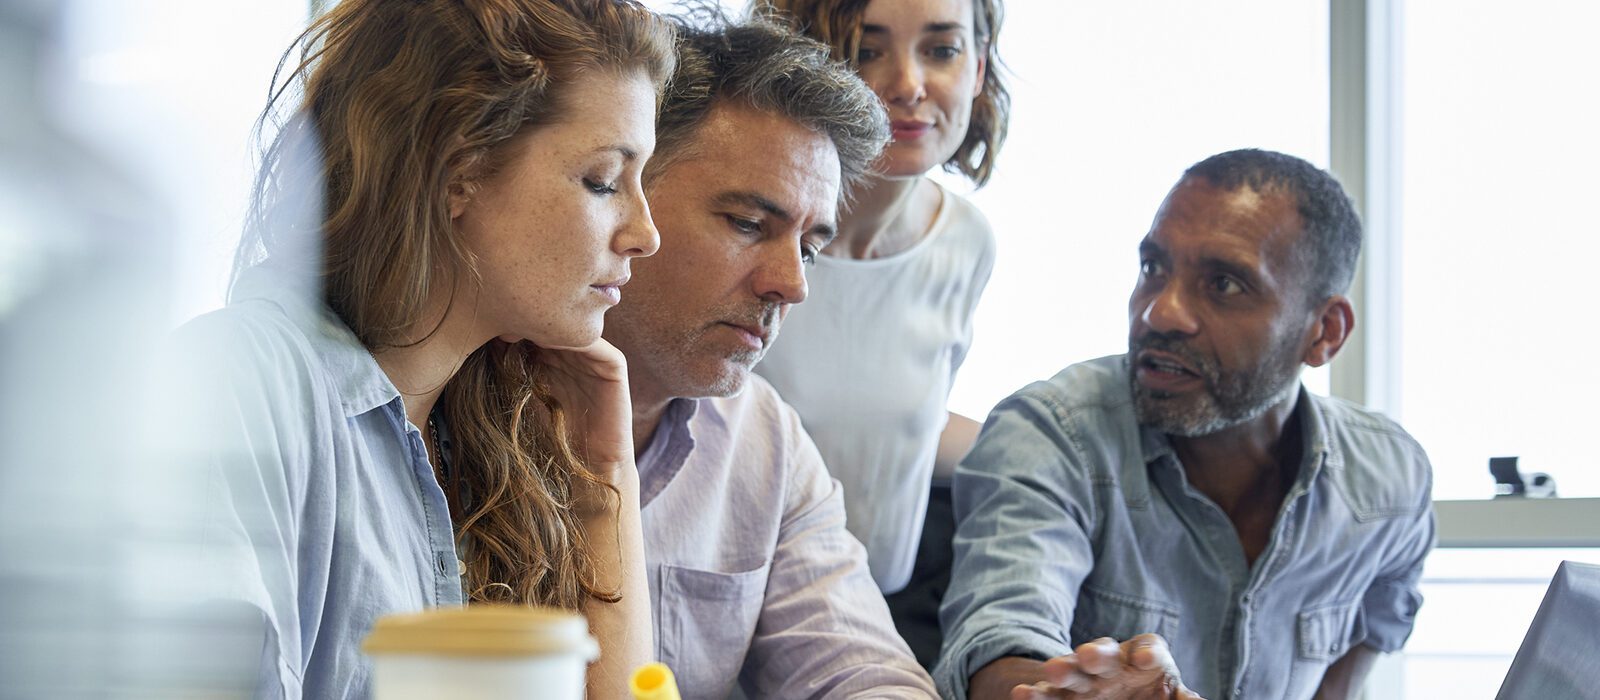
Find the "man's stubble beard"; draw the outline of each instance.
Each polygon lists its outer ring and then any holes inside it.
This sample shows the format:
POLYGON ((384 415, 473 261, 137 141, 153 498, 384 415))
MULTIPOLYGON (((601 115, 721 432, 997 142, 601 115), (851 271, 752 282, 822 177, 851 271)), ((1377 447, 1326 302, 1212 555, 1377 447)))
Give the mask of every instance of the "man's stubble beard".
POLYGON ((665 361, 672 366, 669 384, 674 388, 674 396, 692 398, 732 396, 740 392, 748 382, 748 377, 777 338, 780 324, 777 305, 763 303, 755 310, 749 312, 744 304, 729 304, 713 310, 708 317, 733 320, 771 328, 769 342, 759 350, 739 349, 716 358, 717 369, 708 377, 697 376, 697 365, 714 351, 704 349, 706 337, 718 326, 709 325, 675 334, 665 345, 662 353, 671 357, 665 361))
POLYGON ((1254 367, 1254 371, 1224 373, 1212 359, 1191 348, 1182 341, 1151 333, 1131 343, 1127 358, 1135 412, 1139 423, 1177 437, 1199 437, 1213 434, 1255 419, 1288 398, 1297 390, 1301 362, 1297 339, 1289 333, 1275 341, 1274 346, 1254 367), (1199 373, 1203 386, 1199 395, 1191 397, 1175 397, 1146 389, 1137 382, 1137 367, 1131 365, 1141 349, 1155 349, 1178 356, 1199 373))

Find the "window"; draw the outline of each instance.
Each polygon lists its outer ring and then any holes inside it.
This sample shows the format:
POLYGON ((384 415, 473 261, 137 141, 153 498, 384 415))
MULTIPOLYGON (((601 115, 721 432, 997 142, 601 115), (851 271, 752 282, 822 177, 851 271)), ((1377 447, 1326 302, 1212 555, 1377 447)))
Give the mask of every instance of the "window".
POLYGON ((1452 3, 1414 2, 1404 4, 1402 74, 1404 99, 1401 133, 1401 357, 1399 418, 1429 451, 1436 469, 1436 498, 1486 498, 1493 492, 1486 461, 1493 456, 1520 455, 1523 470, 1552 473, 1563 496, 1600 496, 1600 465, 1588 440, 1599 410, 1600 375, 1584 366, 1600 335, 1593 318, 1593 287, 1583 266, 1600 256, 1600 229, 1591 206, 1600 187, 1600 92, 1593 88, 1600 49, 1588 30, 1600 23, 1600 4, 1539 0, 1514 5, 1473 0, 1452 3))
MULTIPOLYGON (((1434 463, 1435 499, 1484 499, 1493 492, 1486 461, 1493 456, 1520 455, 1522 470, 1552 473, 1564 497, 1598 495, 1600 482, 1580 437, 1594 411, 1584 399, 1600 387, 1600 379, 1561 367, 1598 334, 1585 327, 1582 311, 1582 275, 1564 275, 1553 261, 1587 261, 1600 249, 1583 214, 1600 177, 1580 165, 1600 157, 1600 140, 1591 126, 1600 115, 1600 100, 1589 86, 1600 52, 1578 29, 1600 20, 1600 7, 1546 0, 1510 6, 1477 0, 1446 4, 1395 0, 1363 0, 1393 21, 1377 26, 1375 62, 1366 74, 1390 81, 1378 99, 1396 100, 1368 124, 1393 149, 1370 160, 1367 173, 1389 208, 1380 235, 1391 237, 1367 263, 1367 270, 1389 294, 1369 294, 1369 310, 1394 318, 1374 340, 1382 349, 1366 362, 1366 385, 1427 449, 1434 463)), ((1481 694, 1500 685, 1559 560, 1600 561, 1598 549, 1441 549, 1430 556, 1422 588, 1427 600, 1405 653, 1382 664, 1368 691, 1373 699, 1481 694)), ((1518 504, 1531 517, 1491 520, 1501 503, 1439 503, 1478 522, 1493 522, 1503 540, 1580 539, 1600 500, 1518 504)))
POLYGON ((1600 561, 1600 549, 1439 549, 1428 558, 1421 587, 1426 602, 1419 613, 1414 632, 1400 657, 1379 667, 1370 682, 1368 700, 1396 700, 1403 698, 1488 697, 1502 682, 1561 560, 1600 561))
MULTIPOLYGON (((1165 194, 1186 167, 1208 155, 1240 147, 1263 147, 1295 154, 1328 167, 1328 0, 1231 0, 1198 4, 1181 0, 1060 2, 1008 1, 999 47, 1011 74, 1013 105, 1010 135, 990 184, 969 197, 989 218, 998 239, 996 269, 977 313, 975 342, 953 390, 950 407, 980 421, 999 400, 1032 381, 1047 378, 1066 365, 1126 350, 1127 300, 1137 275, 1137 246, 1165 194)), ((1311 390, 1327 394, 1329 373, 1324 369, 1306 373, 1311 390)), ((956 192, 971 192, 963 178, 939 173, 934 177, 956 192)), ((654 9, 672 11, 672 0, 650 0, 654 9)), ((747 4, 741 0, 723 0, 722 5, 737 12, 747 4)))
POLYGON ((81 0, 63 4, 58 72, 49 82, 51 107, 80 140, 142 184, 170 216, 169 240, 156 243, 171 246, 173 270, 170 317, 173 325, 222 306, 254 174, 256 150, 250 142, 251 127, 265 104, 276 62, 309 20, 309 4, 304 0, 238 3, 161 0, 133 3, 110 0, 81 0))
MULTIPOLYGON (((1010 2, 1000 38, 1002 59, 1009 65, 1014 102, 1010 133, 991 183, 970 198, 989 217, 998 238, 997 266, 977 314, 975 343, 950 398, 952 410, 981 420, 996 402, 1028 383, 1048 377, 1069 364, 1127 350, 1127 300, 1137 276, 1137 247, 1162 199, 1187 166, 1210 155, 1239 147, 1262 147, 1299 155, 1325 168, 1328 164, 1328 13, 1326 1, 1236 0, 1202 3, 1175 0, 1129 3, 1106 0, 1093 2, 1010 2)), ((1327 393, 1327 370, 1307 372, 1306 383, 1315 391, 1327 393)), ((970 189, 958 178, 940 177, 959 192, 970 189)))

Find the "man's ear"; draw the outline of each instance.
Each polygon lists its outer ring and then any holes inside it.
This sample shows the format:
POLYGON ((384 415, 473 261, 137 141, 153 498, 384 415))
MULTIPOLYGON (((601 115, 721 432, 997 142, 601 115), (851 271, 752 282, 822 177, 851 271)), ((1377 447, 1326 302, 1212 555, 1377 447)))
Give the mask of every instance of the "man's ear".
POLYGON ((1337 295, 1322 303, 1311 331, 1311 341, 1303 358, 1305 364, 1312 367, 1319 367, 1327 364, 1336 356, 1355 328, 1355 317, 1352 305, 1346 297, 1337 295))

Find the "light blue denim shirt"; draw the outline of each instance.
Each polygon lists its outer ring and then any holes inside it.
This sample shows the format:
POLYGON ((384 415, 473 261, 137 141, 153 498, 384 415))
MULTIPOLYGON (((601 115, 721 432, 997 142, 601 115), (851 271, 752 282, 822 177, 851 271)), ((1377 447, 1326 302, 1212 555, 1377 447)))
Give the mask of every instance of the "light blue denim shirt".
POLYGON ((1393 422, 1343 401, 1299 393, 1304 459, 1276 519, 1267 549, 1250 566, 1231 522, 1217 505, 1192 487, 1164 434, 1136 425, 1125 358, 1113 356, 1069 367, 1048 381, 1031 384, 998 405, 955 475, 955 564, 941 613, 946 638, 935 677, 943 697, 964 699, 970 675, 1003 655, 1047 659, 1100 636, 1124 639, 1150 631, 1168 638, 1186 684, 1207 698, 1311 698, 1329 665, 1359 643, 1384 652, 1398 650, 1408 637, 1422 600, 1417 590, 1422 564, 1434 541, 1430 465, 1418 444, 1393 422))
POLYGON ((369 666, 359 645, 378 616, 464 602, 449 510, 417 428, 407 421, 399 393, 350 330, 322 304, 298 297, 291 286, 257 269, 243 275, 226 309, 200 317, 179 330, 177 340, 194 381, 198 456, 209 464, 204 574, 216 599, 240 610, 261 636, 258 697, 359 698, 370 695, 369 666))

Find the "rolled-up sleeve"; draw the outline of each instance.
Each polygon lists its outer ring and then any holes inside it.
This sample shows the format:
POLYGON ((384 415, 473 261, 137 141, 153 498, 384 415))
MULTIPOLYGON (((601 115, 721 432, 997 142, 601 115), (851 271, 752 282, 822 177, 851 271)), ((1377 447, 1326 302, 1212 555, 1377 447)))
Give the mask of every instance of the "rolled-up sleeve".
POLYGON ((1431 503, 1431 470, 1425 457, 1419 455, 1421 466, 1429 475, 1414 514, 1398 532, 1397 546, 1364 595, 1362 603, 1362 613, 1366 635, 1363 644, 1378 651, 1388 653, 1400 650, 1410 636, 1423 600, 1419 587, 1425 561, 1436 541, 1435 519, 1431 503))
POLYGON ((964 699, 971 675, 999 657, 1018 656, 1045 659, 1071 651, 1069 630, 1079 587, 1094 564, 1090 538, 1092 480, 1080 471, 1083 462, 1051 410, 1048 399, 1028 396, 1025 390, 996 407, 972 450, 957 469, 953 489, 957 526, 951 582, 940 613, 946 640, 934 675, 942 697, 964 699))
POLYGON ((839 483, 830 477, 815 446, 792 415, 795 439, 790 456, 792 469, 784 504, 785 509, 762 609, 740 682, 752 698, 934 698, 933 684, 898 634, 882 596, 868 571, 865 548, 845 528, 845 511, 839 483))

